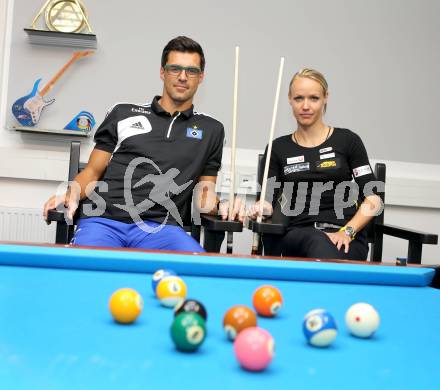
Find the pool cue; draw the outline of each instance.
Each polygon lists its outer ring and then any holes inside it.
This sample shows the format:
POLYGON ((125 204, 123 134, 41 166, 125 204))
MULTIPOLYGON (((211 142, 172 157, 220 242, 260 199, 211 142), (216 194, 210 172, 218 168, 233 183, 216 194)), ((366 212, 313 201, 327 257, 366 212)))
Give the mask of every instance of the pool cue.
MULTIPOLYGON (((284 65, 284 57, 281 57, 278 78, 274 105, 271 125, 268 146, 264 170, 262 184, 261 194, 260 196, 259 213, 257 217, 257 222, 260 223, 262 222, 263 211, 266 191, 268 171, 270 162, 272 147, 272 143, 277 114, 279 97, 281 83, 284 65)), ((259 233, 253 232, 252 256, 258 254, 260 237, 259 233)))
MULTIPOLYGON (((232 214, 234 209, 235 197, 235 170, 236 148, 237 117, 238 89, 239 65, 239 46, 236 46, 235 51, 235 60, 234 79, 233 102, 232 134, 231 152, 230 173, 230 184, 229 201, 228 220, 232 220, 232 214)), ((228 231, 227 234, 227 253, 232 253, 233 241, 233 233, 228 231)))

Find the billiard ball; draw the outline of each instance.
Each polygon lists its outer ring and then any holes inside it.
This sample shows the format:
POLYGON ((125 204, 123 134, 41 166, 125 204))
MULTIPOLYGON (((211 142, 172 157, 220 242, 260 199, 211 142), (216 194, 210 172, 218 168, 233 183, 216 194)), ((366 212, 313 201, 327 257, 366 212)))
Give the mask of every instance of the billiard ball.
POLYGON ((345 321, 348 328, 352 335, 363 338, 367 338, 372 336, 377 330, 379 326, 380 322, 380 318, 378 313, 373 306, 367 303, 356 303, 349 308, 346 313, 345 317, 345 321))
POLYGON ((120 323, 126 324, 134 322, 140 314, 142 310, 143 306, 143 302, 142 298, 138 292, 130 288, 123 288, 114 292, 111 296, 109 302, 109 308, 112 315, 115 320, 120 323))
POLYGON ((312 345, 318 347, 325 347, 330 345, 337 336, 337 328, 336 323, 332 315, 328 312, 322 309, 316 309, 307 313, 304 318, 303 325, 303 332, 308 342, 312 345))
POLYGON ((254 311, 250 308, 244 305, 236 305, 227 310, 224 316, 223 323, 223 327, 227 337, 230 340, 235 340, 236 336, 243 330, 250 327, 257 327, 257 317, 254 311))
POLYGON ((206 336, 206 329, 205 322, 199 314, 191 312, 184 312, 179 314, 175 317, 171 327, 171 336, 176 348, 182 351, 189 352, 197 350, 203 342, 206 336))
POLYGON ((180 303, 185 299, 186 295, 187 288, 184 282, 180 277, 176 276, 168 276, 160 281, 156 289, 156 293, 157 297, 162 305, 168 307, 174 307, 180 303))
POLYGON ((234 343, 234 349, 236 357, 242 367, 251 371, 260 371, 265 369, 271 362, 274 354, 274 340, 268 331, 258 327, 250 327, 239 333, 234 343))
POLYGON ((279 290, 275 287, 266 285, 260 287, 254 292, 253 297, 253 305, 259 315, 267 317, 272 317, 276 315, 280 309, 283 301, 282 296, 279 290))
POLYGON ((178 304, 175 308, 174 315, 175 317, 179 314, 183 312, 193 312, 199 314, 204 320, 206 323, 207 317, 207 312, 203 304, 200 302, 196 300, 192 299, 187 299, 178 304))
POLYGON ((168 276, 174 276, 178 275, 172 270, 168 269, 160 269, 155 272, 152 277, 152 288, 155 295, 156 293, 156 289, 159 282, 164 278, 168 276))

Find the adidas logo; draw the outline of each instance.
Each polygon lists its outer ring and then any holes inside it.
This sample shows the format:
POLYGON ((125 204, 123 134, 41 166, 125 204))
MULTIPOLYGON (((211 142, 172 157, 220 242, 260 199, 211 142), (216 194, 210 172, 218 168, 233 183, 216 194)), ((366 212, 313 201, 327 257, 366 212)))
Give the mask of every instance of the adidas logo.
POLYGON ((140 121, 138 122, 134 123, 129 127, 132 128, 137 129, 144 130, 144 128, 141 122, 140 121))

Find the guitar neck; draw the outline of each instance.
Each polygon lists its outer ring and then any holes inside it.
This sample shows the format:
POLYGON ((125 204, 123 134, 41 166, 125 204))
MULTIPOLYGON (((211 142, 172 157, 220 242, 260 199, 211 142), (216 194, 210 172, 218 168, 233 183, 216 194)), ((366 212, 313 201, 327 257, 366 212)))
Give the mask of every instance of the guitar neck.
POLYGON ((46 85, 39 93, 41 97, 48 93, 58 80, 64 73, 79 57, 75 55, 58 71, 58 72, 46 85))

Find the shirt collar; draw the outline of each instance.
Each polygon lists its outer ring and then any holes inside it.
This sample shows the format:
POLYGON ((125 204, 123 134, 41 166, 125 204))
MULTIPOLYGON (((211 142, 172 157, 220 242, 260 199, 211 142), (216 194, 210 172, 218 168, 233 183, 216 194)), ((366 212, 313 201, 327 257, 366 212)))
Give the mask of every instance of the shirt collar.
MULTIPOLYGON (((161 96, 155 96, 152 102, 152 108, 154 112, 160 115, 167 114, 171 114, 167 112, 159 103, 161 96)), ((190 118, 193 114, 194 105, 190 105, 192 106, 186 110, 181 112, 181 115, 185 116, 186 118, 190 118)))

